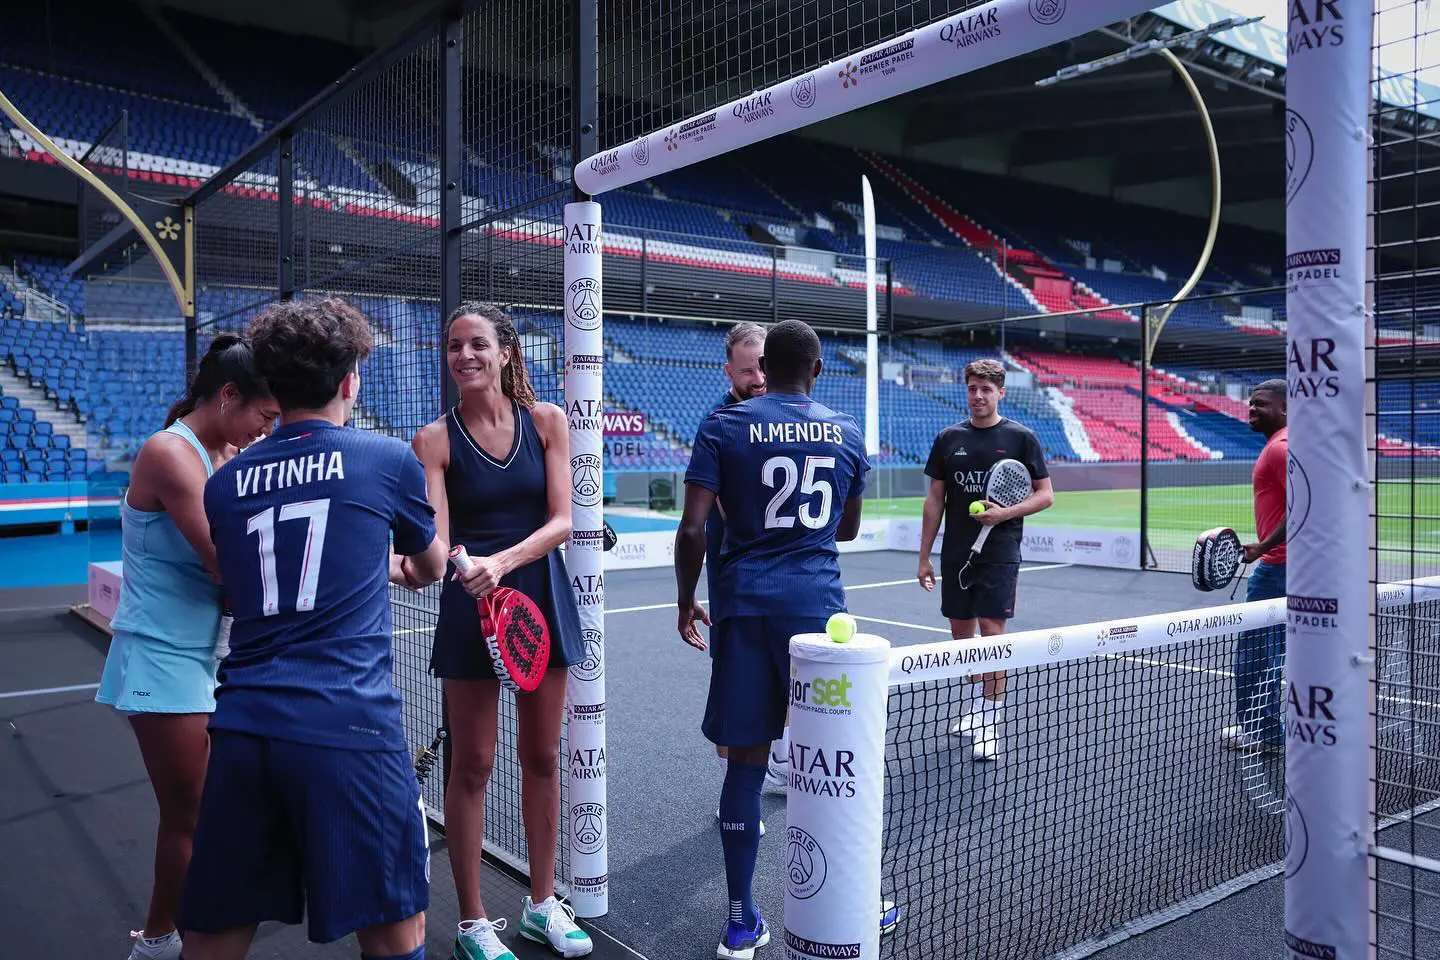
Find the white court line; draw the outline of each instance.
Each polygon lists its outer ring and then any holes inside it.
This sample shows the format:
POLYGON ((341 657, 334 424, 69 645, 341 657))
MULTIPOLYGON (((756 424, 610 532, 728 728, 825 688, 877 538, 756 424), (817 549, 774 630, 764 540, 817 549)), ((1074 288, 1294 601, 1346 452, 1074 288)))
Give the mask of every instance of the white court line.
POLYGON ((851 614, 855 620, 922 631, 939 633, 949 637, 952 632, 947 628, 943 628, 927 625, 919 625, 906 622, 856 615, 851 614))
MULTIPOLYGON (((845 592, 918 583, 915 576, 904 579, 844 586, 845 592)), ((604 611, 607 615, 640 612, 674 608, 676 603, 672 602, 610 609, 604 611)), ((1074 564, 1047 564, 1020 568, 1021 573, 1067 568, 1074 564)), ((949 631, 941 628, 925 627, 888 621, 875 620, 875 622, 911 627, 922 630, 937 630, 948 635, 949 631)), ((709 600, 700 600, 701 605, 707 605, 709 600)), ((868 619, 856 616, 856 619, 868 619)))
POLYGON ((4 692, 0 694, 0 700, 6 699, 46 695, 97 689, 99 685, 98 683, 86 683, 73 685, 4 692))

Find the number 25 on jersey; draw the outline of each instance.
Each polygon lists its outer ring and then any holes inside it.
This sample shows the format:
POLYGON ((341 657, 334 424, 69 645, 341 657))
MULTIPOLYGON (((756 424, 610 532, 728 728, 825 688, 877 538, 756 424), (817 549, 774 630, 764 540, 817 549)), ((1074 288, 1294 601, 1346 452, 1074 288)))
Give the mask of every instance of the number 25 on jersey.
POLYGON ((291 546, 299 544, 289 538, 299 533, 297 524, 294 535, 283 526, 277 533, 277 512, 272 506, 247 518, 247 533, 257 536, 263 594, 263 612, 266 617, 280 613, 279 586, 277 571, 277 535, 285 536, 287 549, 281 553, 289 561, 292 557, 298 559, 298 583, 294 609, 301 612, 314 610, 326 535, 330 500, 326 498, 288 503, 278 509, 278 523, 296 520, 306 520, 303 548, 297 551, 291 546))
POLYGON ((797 516, 801 525, 809 529, 822 529, 829 523, 833 504, 833 486, 829 479, 816 478, 817 470, 833 471, 837 461, 831 456, 806 456, 802 470, 794 458, 774 455, 763 463, 761 479, 766 488, 778 488, 765 510, 765 529, 793 529, 797 516), (808 498, 792 512, 782 513, 798 486, 802 496, 808 498))

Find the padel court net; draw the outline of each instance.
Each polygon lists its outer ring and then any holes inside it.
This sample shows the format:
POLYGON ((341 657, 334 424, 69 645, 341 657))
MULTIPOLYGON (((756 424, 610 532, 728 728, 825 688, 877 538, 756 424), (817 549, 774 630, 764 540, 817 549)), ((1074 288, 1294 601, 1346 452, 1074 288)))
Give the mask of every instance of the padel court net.
MULTIPOLYGON (((1243 717, 1236 711, 1235 652, 1239 635, 1254 629, 1256 642, 1284 640, 1287 599, 1231 604, 1227 590, 1212 607, 953 643, 894 648, 888 709, 882 895, 904 908, 898 932, 881 942, 883 957, 924 956, 941 941, 953 955, 999 958, 1079 957, 1283 872, 1288 855, 1303 856, 1306 837, 1288 839, 1284 754, 1255 748, 1236 750, 1221 744, 1227 726, 1258 730, 1259 704, 1252 700, 1243 717), (993 671, 1006 659, 1029 665, 1009 671, 995 760, 972 760, 973 735, 950 732, 964 711, 979 712, 980 683, 974 664, 993 671)), ((1377 591, 1375 705, 1377 827, 1403 820, 1416 830, 1440 789, 1440 577, 1382 586, 1377 591)), ((1262 676, 1262 694, 1279 702, 1287 738, 1332 736, 1325 703, 1288 704, 1280 676, 1262 676)))

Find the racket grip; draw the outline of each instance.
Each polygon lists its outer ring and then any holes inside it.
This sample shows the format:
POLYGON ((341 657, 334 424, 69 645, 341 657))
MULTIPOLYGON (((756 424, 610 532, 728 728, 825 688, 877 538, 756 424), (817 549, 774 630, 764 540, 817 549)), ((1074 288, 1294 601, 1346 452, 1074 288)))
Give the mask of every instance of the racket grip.
POLYGON ((473 568, 474 564, 463 544, 452 548, 449 555, 451 560, 459 571, 466 572, 473 568))
POLYGON ((222 598, 221 607, 221 614, 216 633, 213 655, 217 661, 223 661, 230 652, 230 637, 233 624, 233 618, 227 599, 222 598))
POLYGON ((972 556, 976 555, 981 552, 990 532, 994 528, 989 525, 983 525, 971 548, 972 556))

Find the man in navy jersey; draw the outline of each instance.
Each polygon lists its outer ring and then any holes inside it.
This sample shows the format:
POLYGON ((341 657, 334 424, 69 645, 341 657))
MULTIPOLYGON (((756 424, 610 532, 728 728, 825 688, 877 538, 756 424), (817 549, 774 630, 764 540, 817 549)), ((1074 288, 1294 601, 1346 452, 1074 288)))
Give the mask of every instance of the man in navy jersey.
POLYGON ((357 367, 369 354, 373 338, 365 316, 341 300, 277 303, 256 317, 250 328, 255 365, 282 409, 280 429, 218 469, 206 486, 205 507, 234 621, 210 727, 211 753, 182 907, 185 960, 233 960, 244 957, 259 922, 300 923, 307 914, 310 941, 326 943, 356 932, 364 960, 422 960, 429 879, 428 828, 402 727, 400 698, 392 685, 390 580, 432 583, 445 574, 446 554, 429 505, 423 468, 408 444, 346 427, 361 383, 357 367))
POLYGON ((715 577, 712 675, 702 730, 714 744, 728 748, 727 773, 719 802, 730 911, 716 957, 748 960, 769 941, 770 931, 752 900, 752 884, 759 842, 760 800, 770 743, 784 734, 789 670, 788 642, 794 634, 823 632, 829 615, 846 609, 836 543, 857 536, 868 464, 861 432, 854 420, 809 398, 821 367, 819 338, 807 324, 792 320, 775 325, 766 337, 762 365, 767 381, 766 395, 718 409, 700 426, 687 474, 685 507, 675 545, 680 635, 692 647, 707 649, 696 622, 711 623, 694 595, 706 549, 705 524, 712 508, 718 505, 727 526, 715 577))
MULTIPOLYGON (((743 322, 732 327, 725 340, 727 360, 723 368, 731 385, 713 409, 718 409, 764 395, 766 388, 765 374, 761 365, 766 334, 764 328, 754 322, 743 322)), ((706 523, 706 554, 705 567, 711 615, 715 619, 716 573, 725 533, 724 519, 717 504, 711 511, 706 523)), ((773 745, 768 758, 766 785, 781 791, 785 790, 788 767, 788 723, 786 734, 779 743, 773 745)), ((716 752, 722 759, 726 757, 727 747, 717 745, 716 752)), ((762 821, 760 831, 763 837, 765 829, 762 821)))

